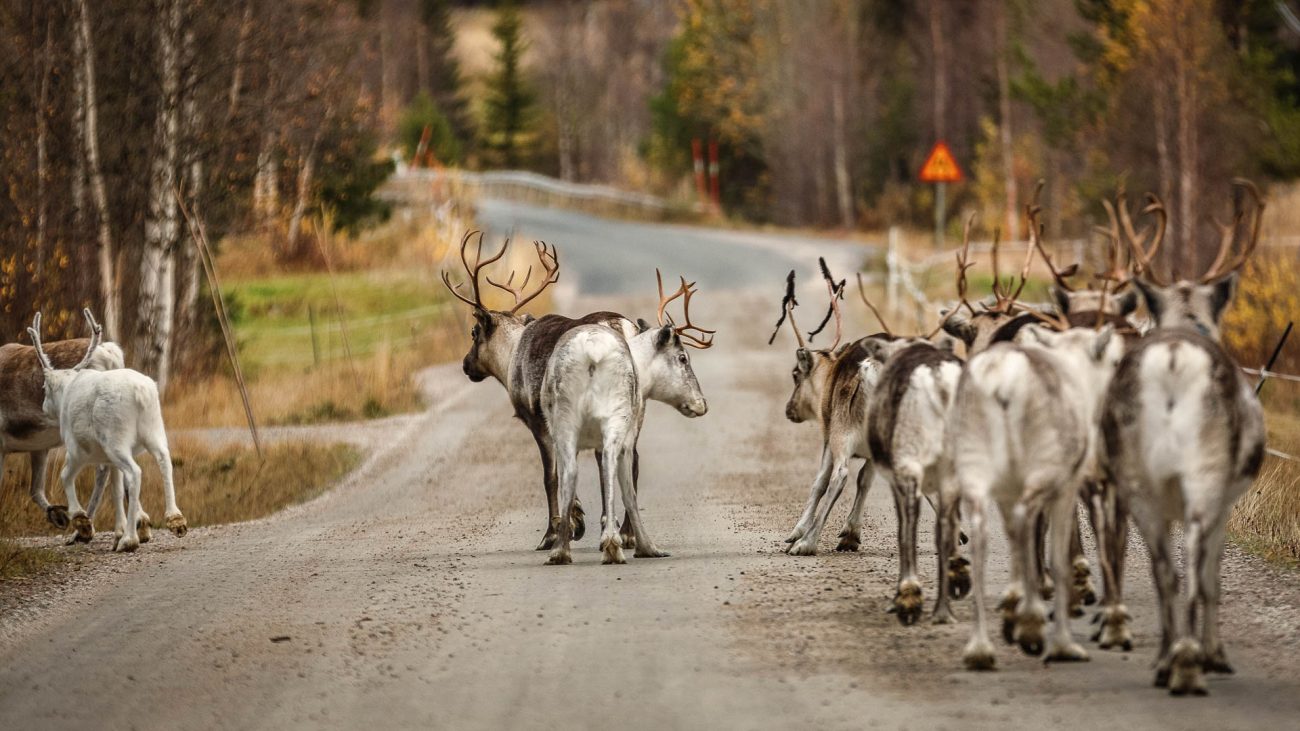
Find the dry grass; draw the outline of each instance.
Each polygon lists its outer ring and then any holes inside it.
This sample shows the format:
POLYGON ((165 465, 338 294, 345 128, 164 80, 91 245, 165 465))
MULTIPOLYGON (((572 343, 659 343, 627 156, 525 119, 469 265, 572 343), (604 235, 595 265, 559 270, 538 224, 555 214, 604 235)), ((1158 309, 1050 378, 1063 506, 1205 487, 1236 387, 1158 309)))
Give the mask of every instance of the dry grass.
POLYGON ((8 580, 21 579, 40 575, 53 570, 64 562, 64 554, 54 549, 26 546, 12 539, 0 538, 0 585, 8 580))
MULTIPOLYGON (((350 446, 307 443, 283 443, 267 446, 263 463, 252 450, 243 445, 209 448, 192 439, 175 439, 172 446, 177 501, 190 526, 197 526, 253 520, 320 494, 359 463, 360 453, 350 446)), ((27 459, 9 459, 0 494, 0 536, 48 535, 56 531, 31 501, 27 491, 29 473, 27 459)), ((144 507, 158 528, 164 511, 160 473, 154 461, 146 457, 139 460, 145 477, 142 492, 144 507)), ((62 459, 51 459, 47 491, 56 504, 65 502, 56 477, 62 459)), ((112 501, 106 498, 94 519, 99 529, 111 529, 113 521, 112 501)), ((78 477, 79 493, 83 503, 88 500, 93 480, 93 470, 87 469, 78 477)), ((36 555, 23 559, 30 562, 41 557, 36 555)), ((4 563, 4 549, 0 549, 0 563, 4 563)))
MULTIPOLYGON (((1300 463, 1270 456, 1266 458, 1261 474, 1249 491, 1238 501, 1228 525, 1232 539, 1250 550, 1267 558, 1300 567, 1300 463)), ((1292 393, 1289 401, 1284 398, 1286 390, 1296 390, 1299 386, 1271 381, 1264 389, 1262 399, 1268 408, 1266 415, 1269 447, 1293 455, 1300 451, 1300 419, 1293 407, 1296 395, 1292 393), (1283 408, 1276 408, 1279 401, 1283 402, 1283 408)))

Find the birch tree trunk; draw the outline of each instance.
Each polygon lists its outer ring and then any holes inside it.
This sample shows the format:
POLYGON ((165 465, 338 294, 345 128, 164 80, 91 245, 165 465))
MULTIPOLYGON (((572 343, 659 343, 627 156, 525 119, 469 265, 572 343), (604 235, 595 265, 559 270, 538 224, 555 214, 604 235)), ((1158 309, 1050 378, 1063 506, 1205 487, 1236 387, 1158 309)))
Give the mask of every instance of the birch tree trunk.
POLYGON ((1197 189, 1197 167, 1198 159, 1196 146, 1197 92, 1185 55, 1180 51, 1176 64, 1177 118, 1177 138, 1179 165, 1179 185, 1178 248, 1184 260, 1196 258, 1195 221, 1194 211, 1196 207, 1197 189))
POLYGON ((836 183, 837 199, 841 225, 845 228, 852 228, 854 224, 853 206, 850 174, 848 163, 848 145, 844 95, 841 84, 836 82, 834 86, 832 97, 834 132, 834 168, 836 183))
POLYGON ((253 25, 253 0, 245 0, 235 51, 234 64, 228 98, 227 119, 233 119, 238 110, 242 89, 247 49, 253 25))
MULTIPOLYGON (((1169 94, 1164 84, 1157 84, 1154 92, 1155 110, 1155 132, 1159 181, 1158 182, 1161 199, 1167 206, 1172 206, 1174 202, 1173 195, 1174 177, 1173 162, 1169 142, 1169 94)), ((1172 247, 1162 247, 1159 256, 1169 262, 1169 252, 1172 247)))
POLYGON ((318 146, 328 118, 323 120, 315 133, 306 153, 301 159, 298 173, 294 207, 289 220, 287 238, 288 251, 287 255, 291 260, 301 257, 303 247, 300 241, 302 224, 311 195, 318 146))
MULTIPOLYGON (((203 128, 203 114, 197 102, 197 85, 196 70, 198 64, 194 31, 191 27, 184 33, 184 54, 186 69, 186 92, 182 108, 185 137, 189 151, 186 172, 185 190, 191 217, 199 218, 202 214, 200 206, 204 184, 204 173, 202 160, 195 150, 199 148, 200 132, 203 128)), ((177 258, 177 305, 175 327, 181 338, 193 337, 197 329, 197 309, 200 285, 200 263, 195 242, 180 229, 176 246, 177 258)), ((182 359, 186 355, 175 348, 174 352, 182 359)))
POLYGON ((161 391, 165 391, 169 375, 175 312, 175 248, 179 232, 177 202, 175 197, 179 157, 180 111, 180 63, 179 44, 183 0, 156 0, 157 16, 157 61, 162 93, 155 113, 153 152, 143 246, 138 272, 137 333, 135 357, 140 369, 155 376, 161 391))
POLYGON ((39 90, 35 122, 36 128, 37 188, 37 225, 35 245, 35 278, 38 283, 43 283, 46 254, 48 219, 48 128, 47 111, 49 107, 49 98, 52 60, 53 20, 47 18, 45 39, 41 56, 39 90))
POLYGON ((1012 111, 1009 72, 1009 56, 1010 52, 1006 1, 1002 0, 999 4, 997 23, 996 60, 999 94, 999 133, 1003 165, 1003 172, 1005 191, 1005 209, 1006 227, 1010 240, 1016 241, 1020 240, 1018 205, 1018 192, 1015 172, 1012 121, 1011 117, 1012 111))
MULTIPOLYGON (((78 135, 82 141, 86 177, 97 212, 98 222, 97 235, 100 293, 104 308, 103 317, 107 339, 121 338, 121 309, 115 265, 116 257, 112 235, 107 194, 100 160, 94 54, 88 5, 86 0, 76 0, 75 11, 74 48, 75 64, 79 72, 75 75, 81 88, 76 90, 77 117, 82 123, 78 135)), ((77 192, 74 181, 74 197, 77 192)))

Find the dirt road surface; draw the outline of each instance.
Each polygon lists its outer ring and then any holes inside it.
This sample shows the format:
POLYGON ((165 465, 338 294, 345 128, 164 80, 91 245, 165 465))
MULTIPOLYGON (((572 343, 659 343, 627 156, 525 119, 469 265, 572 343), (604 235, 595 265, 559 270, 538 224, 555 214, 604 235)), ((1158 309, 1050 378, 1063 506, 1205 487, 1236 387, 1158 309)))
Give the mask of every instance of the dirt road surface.
MULTIPOLYGON (((693 356, 711 411, 695 421, 653 404, 641 442, 643 507, 648 528, 673 556, 603 567, 592 537, 578 543, 573 566, 548 567, 534 548, 546 518, 534 445, 495 382, 471 385, 453 364, 426 373, 434 401, 425 414, 393 421, 366 464, 331 493, 264 521, 194 531, 183 540, 163 535, 134 555, 106 555, 73 581, 23 601, 0 620, 0 729, 351 728, 535 729, 1000 728, 1067 724, 1106 728, 1293 728, 1300 713, 1300 580, 1232 550, 1226 562, 1223 632, 1238 674, 1211 678, 1209 698, 1176 699, 1150 686, 1156 627, 1146 560, 1139 552, 1131 559, 1129 606, 1135 617, 1136 646, 1131 653, 1092 651, 1091 663, 1051 667, 1001 646, 997 673, 974 674, 961 671, 959 654, 969 632, 970 602, 957 604, 958 625, 901 627, 885 611, 897 567, 890 491, 877 483, 868 501, 863 549, 854 555, 829 552, 846 506, 837 506, 818 557, 794 558, 779 552, 815 468, 819 438, 813 426, 789 424, 782 418, 793 358, 787 335, 770 348, 766 340, 787 260, 770 238, 688 231, 650 227, 498 206, 488 211, 491 225, 554 242, 579 282, 583 261, 615 262, 630 286, 571 289, 563 306, 574 311, 610 306, 649 316, 648 265, 691 275, 695 256, 702 261, 699 321, 719 324, 718 347, 693 356)), ((819 246, 792 240, 788 251, 806 273, 819 246)), ((1001 529, 993 535, 992 578, 1006 577, 1001 529)), ((589 508, 599 505, 589 458, 579 493, 589 508)), ((844 262, 861 253, 841 244, 822 244, 844 262)), ((105 554, 109 537, 102 536, 86 550, 105 554)), ((1073 631, 1085 640, 1090 626, 1080 618, 1073 631)), ((933 563, 926 551, 922 563, 932 587, 933 563)), ((925 521, 921 545, 933 545, 925 521)))

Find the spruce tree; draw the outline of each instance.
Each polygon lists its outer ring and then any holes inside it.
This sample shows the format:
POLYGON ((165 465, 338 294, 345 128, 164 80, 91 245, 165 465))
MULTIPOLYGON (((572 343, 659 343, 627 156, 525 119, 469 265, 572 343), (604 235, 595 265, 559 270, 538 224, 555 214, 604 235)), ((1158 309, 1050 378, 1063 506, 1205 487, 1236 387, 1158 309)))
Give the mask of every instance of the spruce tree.
POLYGON ((529 141, 535 97, 523 76, 521 65, 525 44, 522 34, 522 18, 513 0, 503 0, 491 32, 500 46, 495 56, 496 67, 488 80, 488 89, 485 105, 485 145, 496 154, 497 163, 509 168, 517 167, 523 162, 529 141))
POLYGON ((438 110, 447 118, 457 139, 462 144, 472 139, 472 122, 466 101, 462 94, 462 80, 459 64, 454 53, 455 33, 451 25, 450 4, 447 0, 420 0, 419 8, 420 20, 428 39, 428 62, 429 93, 438 110))

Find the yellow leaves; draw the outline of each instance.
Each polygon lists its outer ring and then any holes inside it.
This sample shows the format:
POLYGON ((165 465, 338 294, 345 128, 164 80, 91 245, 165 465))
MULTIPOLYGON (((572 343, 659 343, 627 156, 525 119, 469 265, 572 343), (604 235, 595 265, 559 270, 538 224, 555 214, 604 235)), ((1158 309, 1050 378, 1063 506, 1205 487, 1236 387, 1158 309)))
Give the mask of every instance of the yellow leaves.
MULTIPOLYGON (((1236 298, 1225 314, 1222 325, 1223 339, 1232 354, 1244 365, 1256 366, 1264 364, 1288 322, 1294 320, 1300 312, 1300 252, 1274 249, 1258 251, 1245 268, 1236 298)), ((1273 369, 1287 372, 1300 373, 1300 347, 1292 342, 1273 369)))

